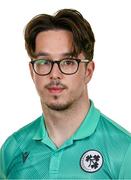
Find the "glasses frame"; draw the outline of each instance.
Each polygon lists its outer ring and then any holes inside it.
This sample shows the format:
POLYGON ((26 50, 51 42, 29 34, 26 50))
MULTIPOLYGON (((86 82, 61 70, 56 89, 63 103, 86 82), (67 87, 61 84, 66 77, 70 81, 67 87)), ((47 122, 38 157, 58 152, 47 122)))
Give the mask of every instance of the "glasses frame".
POLYGON ((54 64, 57 64, 59 68, 59 69, 62 73, 66 75, 70 75, 74 74, 78 71, 80 63, 88 63, 91 61, 87 59, 70 58, 64 58, 64 59, 56 60, 47 60, 51 62, 51 68, 49 72, 45 74, 40 74, 36 71, 34 66, 35 62, 37 62, 39 60, 45 60, 43 59, 32 59, 30 62, 32 65, 34 71, 37 75, 41 76, 45 76, 50 74, 53 68, 54 64), (66 73, 61 70, 60 64, 63 60, 67 60, 66 59, 69 60, 75 60, 76 61, 78 66, 77 67, 76 71, 72 73, 66 73))

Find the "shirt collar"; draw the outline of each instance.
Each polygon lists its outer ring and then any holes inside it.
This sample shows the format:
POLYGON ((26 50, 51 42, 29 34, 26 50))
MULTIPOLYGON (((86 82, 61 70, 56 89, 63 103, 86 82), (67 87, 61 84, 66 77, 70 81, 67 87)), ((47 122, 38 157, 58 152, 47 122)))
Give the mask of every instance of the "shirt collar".
POLYGON ((43 138, 44 136, 45 138, 46 132, 46 131, 44 123, 44 119, 43 115, 41 116, 37 119, 38 121, 38 123, 36 129, 37 129, 34 135, 33 139, 36 140, 42 140, 43 138))
MULTIPOLYGON (((90 107, 88 112, 85 118, 80 126, 71 138, 73 140, 82 139, 91 135, 95 130, 97 126, 100 116, 100 112, 99 110, 95 108, 94 104, 90 99, 90 107)), ((35 140, 42 140, 42 139, 47 141, 48 137, 46 136, 48 136, 46 130, 44 122, 44 116, 42 115, 39 119, 38 117, 39 122, 38 125, 37 130, 33 138, 35 140)))
POLYGON ((37 130, 33 138, 33 140, 40 141, 52 148, 52 149, 57 150, 57 148, 50 138, 49 138, 45 125, 44 120, 44 116, 43 115, 38 119, 39 123, 37 129, 36 127, 37 130))
POLYGON ((75 140, 76 138, 76 140, 78 139, 82 139, 87 137, 91 135, 95 130, 97 126, 100 116, 100 112, 99 110, 95 108, 93 101, 90 100, 90 106, 89 111, 88 111, 86 116, 82 123, 76 132, 73 136, 72 138, 75 140))

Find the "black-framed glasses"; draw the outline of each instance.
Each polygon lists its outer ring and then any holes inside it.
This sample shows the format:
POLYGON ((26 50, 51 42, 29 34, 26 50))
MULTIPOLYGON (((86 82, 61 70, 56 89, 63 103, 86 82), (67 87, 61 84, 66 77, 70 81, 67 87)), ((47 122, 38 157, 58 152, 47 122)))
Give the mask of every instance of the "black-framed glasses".
POLYGON ((44 59, 40 59, 32 60, 29 62, 32 64, 34 72, 39 75, 42 76, 44 76, 50 74, 53 68, 53 65, 56 63, 58 65, 59 69, 63 74, 70 75, 74 74, 78 71, 79 67, 79 64, 82 63, 87 63, 90 61, 86 59, 84 59, 84 60, 72 58, 66 58, 56 61, 44 59))

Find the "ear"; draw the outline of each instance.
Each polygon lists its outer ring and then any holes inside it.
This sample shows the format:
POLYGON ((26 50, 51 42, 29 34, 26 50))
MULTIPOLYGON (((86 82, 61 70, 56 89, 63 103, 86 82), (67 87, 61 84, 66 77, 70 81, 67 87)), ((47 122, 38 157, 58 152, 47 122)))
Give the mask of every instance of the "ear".
POLYGON ((32 79, 34 82, 34 73, 33 68, 31 63, 29 61, 29 68, 32 79))
POLYGON ((92 61, 88 63, 86 67, 85 78, 85 82, 86 84, 89 83, 90 79, 91 80, 95 67, 95 63, 92 61))

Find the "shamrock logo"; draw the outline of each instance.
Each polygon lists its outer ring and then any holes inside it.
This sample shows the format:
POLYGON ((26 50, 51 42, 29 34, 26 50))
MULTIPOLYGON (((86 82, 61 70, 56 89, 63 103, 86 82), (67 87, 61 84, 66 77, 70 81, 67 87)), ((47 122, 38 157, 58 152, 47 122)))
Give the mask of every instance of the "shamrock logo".
POLYGON ((100 158, 100 156, 98 155, 93 155, 95 156, 89 155, 86 157, 86 161, 89 162, 89 166, 87 166, 95 169, 98 167, 98 164, 99 166, 98 162, 100 158))
POLYGON ((81 160, 81 168, 86 171, 89 172, 95 172, 99 170, 102 166, 103 162, 103 158, 100 152, 99 152, 95 150, 90 150, 86 152, 85 152, 82 157, 81 160))

